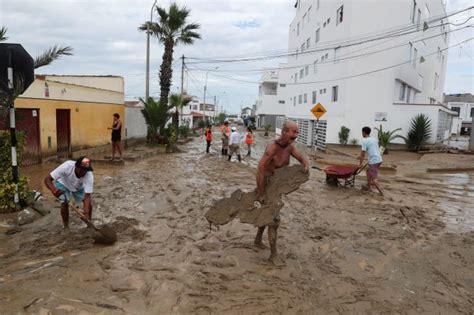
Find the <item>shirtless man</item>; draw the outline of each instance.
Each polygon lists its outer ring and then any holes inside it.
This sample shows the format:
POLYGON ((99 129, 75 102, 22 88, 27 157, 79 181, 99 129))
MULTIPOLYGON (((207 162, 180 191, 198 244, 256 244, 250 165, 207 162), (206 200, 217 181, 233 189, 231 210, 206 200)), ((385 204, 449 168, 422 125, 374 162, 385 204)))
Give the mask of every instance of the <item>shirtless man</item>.
MULTIPOLYGON (((295 158, 304 166, 305 172, 309 172, 309 162, 297 149, 293 143, 296 139, 299 133, 299 126, 294 122, 288 121, 282 125, 282 133, 279 139, 268 145, 267 144, 266 150, 259 163, 257 170, 256 180, 257 182, 257 190, 256 201, 262 205, 265 201, 265 189, 266 179, 274 174, 274 171, 279 168, 289 165, 291 155, 295 158)), ((277 249, 276 245, 277 239, 277 231, 280 220, 278 215, 274 220, 274 225, 268 225, 268 235, 271 253, 269 260, 276 264, 281 264, 281 262, 277 255, 277 249)), ((265 226, 258 228, 257 234, 254 242, 256 246, 263 247, 262 238, 265 226)))

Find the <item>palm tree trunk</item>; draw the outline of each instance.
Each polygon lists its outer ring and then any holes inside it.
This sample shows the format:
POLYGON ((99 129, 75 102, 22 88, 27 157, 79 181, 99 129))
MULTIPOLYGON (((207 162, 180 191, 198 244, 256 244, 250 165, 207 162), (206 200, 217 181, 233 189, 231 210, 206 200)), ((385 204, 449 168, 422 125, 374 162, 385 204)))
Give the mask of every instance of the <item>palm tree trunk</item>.
POLYGON ((165 47, 162 59, 162 62, 160 70, 160 103, 168 105, 168 99, 170 90, 172 75, 172 66, 173 52, 174 44, 172 40, 165 42, 165 47))

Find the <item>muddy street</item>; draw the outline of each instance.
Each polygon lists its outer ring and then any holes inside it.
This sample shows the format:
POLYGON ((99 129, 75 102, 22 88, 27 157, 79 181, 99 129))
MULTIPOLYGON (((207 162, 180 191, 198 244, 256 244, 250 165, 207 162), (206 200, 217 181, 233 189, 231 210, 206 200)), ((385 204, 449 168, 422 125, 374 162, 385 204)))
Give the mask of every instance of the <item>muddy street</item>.
MULTIPOLYGON (((55 203, 52 213, 10 235, 0 235, 0 313, 83 314, 131 313, 135 314, 208 313, 414 313, 469 314, 474 308, 474 175, 470 174, 428 174, 418 167, 442 163, 443 157, 400 163, 396 174, 381 174, 381 182, 387 193, 386 197, 360 191, 365 178, 357 178, 355 188, 328 187, 322 172, 312 169, 308 180, 296 191, 284 197, 277 247, 285 262, 285 266, 277 267, 267 261, 269 250, 253 246, 256 228, 236 220, 219 228, 209 226, 204 215, 215 200, 225 197, 238 188, 245 192, 255 189, 255 169, 265 143, 271 140, 257 133, 254 156, 239 162, 220 157, 220 142, 214 141, 210 154, 206 155, 204 140, 197 138, 181 147, 182 153, 155 156, 120 166, 94 165, 95 182, 93 222, 110 223, 118 232, 118 242, 112 246, 95 245, 85 224, 73 216, 70 232, 63 231, 58 207, 55 203)), ((54 164, 30 170, 39 189, 42 181, 35 178, 45 175, 54 164)), ((473 163, 473 158, 461 163, 473 163)))

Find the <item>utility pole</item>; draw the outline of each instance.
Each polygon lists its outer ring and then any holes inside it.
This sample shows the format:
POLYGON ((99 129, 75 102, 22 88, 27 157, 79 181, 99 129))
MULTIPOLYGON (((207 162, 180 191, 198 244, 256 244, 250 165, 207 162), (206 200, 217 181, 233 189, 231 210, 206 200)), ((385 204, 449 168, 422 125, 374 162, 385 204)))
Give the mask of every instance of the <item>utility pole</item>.
POLYGON ((218 95, 215 95, 214 98, 214 113, 213 118, 215 122, 216 112, 216 96, 218 95))
POLYGON ((146 89, 145 93, 146 95, 145 100, 148 100, 149 96, 149 82, 150 62, 150 36, 151 32, 150 29, 150 25, 152 22, 153 12, 153 8, 155 7, 157 0, 155 0, 153 5, 151 8, 150 17, 150 21, 147 25, 147 40, 146 59, 146 89))
MULTIPOLYGON (((185 60, 184 53, 181 58, 182 60, 181 77, 181 100, 183 99, 184 89, 184 74, 185 60)), ((183 111, 183 107, 181 105, 180 107, 180 115, 178 125, 179 125, 182 120, 183 111)))

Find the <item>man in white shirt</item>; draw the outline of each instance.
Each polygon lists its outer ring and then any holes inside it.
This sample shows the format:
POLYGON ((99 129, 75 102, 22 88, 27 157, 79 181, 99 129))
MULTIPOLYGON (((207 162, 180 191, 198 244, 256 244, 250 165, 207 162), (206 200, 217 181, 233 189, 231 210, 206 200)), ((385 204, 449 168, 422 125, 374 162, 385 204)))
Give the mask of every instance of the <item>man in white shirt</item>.
POLYGON ((231 130, 232 131, 229 142, 229 147, 230 151, 228 156, 228 160, 231 161, 231 160, 233 153, 236 153, 239 162, 241 162, 240 147, 240 135, 236 128, 237 127, 232 127, 231 130))
POLYGON ((378 171, 383 161, 380 152, 378 142, 376 139, 370 137, 371 129, 370 127, 363 127, 362 130, 363 139, 361 143, 362 150, 359 159, 360 162, 359 165, 361 168, 367 152, 368 157, 367 182, 368 183, 367 190, 371 190, 371 187, 375 187, 379 191, 380 195, 384 195, 378 183, 378 171))
POLYGON ((65 162, 52 171, 44 180, 45 184, 55 197, 62 201, 61 206, 61 214, 64 228, 68 228, 69 224, 69 210, 68 203, 71 198, 75 198, 76 204, 83 202, 84 214, 90 221, 92 214, 91 195, 93 191, 93 187, 94 179, 92 171, 91 162, 87 157, 81 157, 75 161, 70 160, 65 162))

